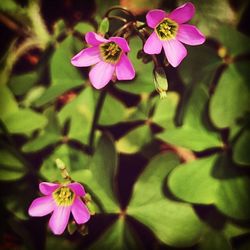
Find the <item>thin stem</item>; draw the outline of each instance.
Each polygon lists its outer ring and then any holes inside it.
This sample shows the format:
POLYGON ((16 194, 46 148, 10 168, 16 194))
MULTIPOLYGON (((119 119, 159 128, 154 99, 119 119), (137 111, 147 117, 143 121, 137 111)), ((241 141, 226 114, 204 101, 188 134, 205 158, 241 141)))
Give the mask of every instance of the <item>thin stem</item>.
POLYGON ((104 89, 100 94, 98 99, 94 115, 92 125, 90 134, 89 139, 89 146, 91 153, 93 152, 93 148, 95 137, 95 131, 97 127, 100 115, 101 115, 102 106, 103 106, 105 98, 107 93, 107 89, 104 89))
POLYGON ((133 25, 133 22, 129 21, 131 22, 129 22, 125 24, 113 33, 112 36, 121 36, 126 30, 129 26, 133 25))
POLYGON ((113 19, 118 20, 124 23, 127 23, 127 19, 117 16, 110 16, 106 17, 109 19, 113 19))
POLYGON ((133 20, 136 21, 136 18, 133 13, 126 8, 119 6, 114 6, 112 7, 105 13, 105 17, 108 17, 109 13, 115 10, 119 10, 122 11, 122 12, 127 14, 131 17, 132 17, 133 20))
MULTIPOLYGON (((143 44, 144 45, 146 41, 145 37, 144 36, 141 32, 136 26, 135 23, 133 26, 134 30, 140 39, 142 40, 143 44)), ((156 56, 155 55, 151 55, 153 61, 155 66, 155 68, 159 67, 160 65, 156 56)))

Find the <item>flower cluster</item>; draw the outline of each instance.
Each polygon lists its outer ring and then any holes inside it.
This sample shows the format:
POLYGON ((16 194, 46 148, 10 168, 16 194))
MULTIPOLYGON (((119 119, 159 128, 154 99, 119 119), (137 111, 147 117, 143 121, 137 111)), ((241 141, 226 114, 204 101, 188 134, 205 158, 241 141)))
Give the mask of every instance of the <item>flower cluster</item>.
MULTIPOLYGON (((158 67, 157 57, 153 55, 161 53, 163 48, 166 57, 170 65, 177 67, 186 56, 187 51, 183 44, 194 45, 199 45, 205 42, 205 36, 194 26, 186 23, 194 16, 195 9, 192 3, 187 3, 168 13, 157 9, 149 11, 146 16, 146 21, 149 28, 144 29, 140 31, 135 21, 128 23, 124 25, 125 35, 130 24, 133 30, 129 30, 129 35, 124 36, 127 38, 132 34, 137 33, 144 42, 143 50, 147 54, 152 55, 155 65, 154 73, 160 77, 162 67, 158 67)), ((112 80, 132 80, 135 76, 135 70, 128 56, 130 49, 128 42, 124 37, 117 36, 106 38, 99 34, 92 32, 87 32, 85 39, 89 47, 82 50, 71 59, 71 63, 77 67, 92 67, 89 73, 89 78, 91 83, 96 89, 100 89, 104 87, 112 80)), ((54 234, 62 234, 67 226, 71 212, 77 224, 85 224, 90 218, 90 212, 85 203, 87 201, 81 198, 85 195, 85 191, 82 185, 76 182, 72 182, 63 163, 57 158, 56 164, 61 171, 62 177, 72 183, 66 184, 62 184, 42 182, 39 186, 40 191, 44 196, 34 200, 30 206, 28 211, 30 216, 44 216, 53 213, 48 224, 54 234)), ((165 96, 166 87, 157 83, 157 88, 161 96, 165 96)), ((120 35, 124 33, 117 32, 120 35)))
MULTIPOLYGON (((149 11, 146 17, 147 25, 154 30, 153 31, 146 41, 143 48, 144 52, 151 55, 156 54, 160 54, 163 48, 168 61, 173 67, 177 67, 186 56, 188 52, 182 43, 190 45, 199 45, 205 42, 205 36, 194 26, 186 23, 192 18, 195 12, 195 6, 191 3, 187 3, 168 13, 157 9, 149 11)), ((89 73, 89 77, 90 81, 95 88, 98 89, 102 88, 108 84, 111 79, 126 80, 132 80, 135 76, 135 71, 133 66, 127 55, 130 49, 128 44, 124 37, 111 37, 107 39, 93 32, 88 32, 85 37, 86 42, 90 45, 90 47, 82 50, 72 58, 71 63, 77 67, 85 67, 94 65, 89 73)))
POLYGON ((70 213, 72 213, 74 219, 77 224, 83 224, 87 222, 90 218, 90 213, 88 209, 84 203, 80 198, 85 195, 85 191, 82 185, 76 182, 65 185, 55 183, 43 182, 39 186, 40 192, 45 196, 35 199, 30 206, 28 212, 30 216, 39 217, 47 215, 52 213, 52 215, 49 222, 49 226, 54 234, 59 235, 63 233, 69 221, 70 213))

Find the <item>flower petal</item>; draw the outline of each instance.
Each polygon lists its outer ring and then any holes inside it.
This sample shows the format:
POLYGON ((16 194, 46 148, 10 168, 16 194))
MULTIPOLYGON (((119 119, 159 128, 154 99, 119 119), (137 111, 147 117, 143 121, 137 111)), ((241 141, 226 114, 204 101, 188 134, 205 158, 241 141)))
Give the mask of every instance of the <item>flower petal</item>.
POLYGON ((130 50, 129 46, 127 42, 124 38, 120 37, 112 37, 108 40, 115 42, 124 52, 129 52, 130 50))
POLYGON ((49 226, 54 234, 59 235, 63 233, 68 223, 69 218, 71 209, 71 206, 56 206, 52 215, 49 222, 49 226))
POLYGON ((205 37, 195 26, 187 24, 183 24, 179 26, 178 34, 177 35, 177 39, 186 44, 191 45, 199 45, 204 43, 205 41, 205 37))
POLYGON ((89 211, 83 202, 78 198, 76 198, 73 205, 72 206, 71 210, 74 218, 77 223, 80 224, 86 223, 90 218, 90 213, 89 211))
POLYGON ((193 4, 189 2, 189 3, 184 4, 181 6, 172 11, 167 17, 177 22, 178 23, 184 23, 188 21, 192 18, 195 13, 195 8, 193 4))
POLYGON ((87 34, 86 32, 85 38, 86 42, 91 45, 94 46, 98 46, 99 44, 108 42, 108 40, 103 37, 99 35, 94 32, 88 32, 87 34))
POLYGON ((166 16, 166 12, 162 10, 156 9, 149 11, 146 16, 147 23, 149 27, 154 28, 161 22, 161 20, 165 18, 166 16))
POLYGON ((68 186, 69 188, 73 190, 75 194, 79 196, 83 196, 85 195, 85 191, 83 187, 80 183, 74 182, 75 183, 70 183, 68 186))
POLYGON ((89 77, 92 84, 96 89, 100 89, 107 85, 111 79, 113 75, 115 69, 115 65, 101 61, 95 65, 91 70, 89 74, 89 77))
POLYGON ((135 70, 131 62, 127 56, 123 53, 121 56, 120 60, 116 66, 116 75, 118 80, 130 80, 134 78, 135 76, 135 70))
POLYGON ((57 189, 60 185, 56 183, 42 182, 39 185, 39 189, 41 193, 45 195, 49 195, 57 189))
POLYGON ((44 196, 46 197, 41 197, 34 200, 30 206, 28 210, 28 214, 31 216, 38 217, 44 216, 50 213, 54 210, 55 206, 55 204, 53 200, 52 196, 44 196))
POLYGON ((97 63, 101 60, 100 58, 100 54, 99 47, 97 46, 93 46, 95 47, 92 47, 84 49, 74 56, 71 60, 71 62, 74 66, 79 67, 84 67, 93 65, 97 63))
POLYGON ((150 54, 159 54, 161 52, 162 48, 162 44, 160 40, 155 32, 153 32, 149 37, 144 45, 144 49, 143 47, 145 53, 150 54))
POLYGON ((169 63, 174 67, 177 67, 185 57, 187 55, 187 51, 183 44, 177 40, 175 39, 171 39, 173 40, 165 41, 163 44, 164 51, 169 63))

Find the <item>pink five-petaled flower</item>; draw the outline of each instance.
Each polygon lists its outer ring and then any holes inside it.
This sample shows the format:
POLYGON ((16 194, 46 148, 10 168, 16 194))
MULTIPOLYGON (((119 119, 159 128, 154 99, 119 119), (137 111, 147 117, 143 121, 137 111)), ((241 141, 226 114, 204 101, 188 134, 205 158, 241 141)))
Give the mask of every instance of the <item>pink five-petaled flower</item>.
POLYGON ((77 224, 83 224, 87 222, 90 218, 90 213, 88 209, 82 201, 80 197, 85 195, 85 191, 82 185, 76 182, 65 185, 55 184, 57 183, 42 182, 39 186, 40 192, 46 196, 35 199, 30 206, 28 212, 30 216, 41 217, 53 212, 49 222, 49 226, 54 234, 59 235, 63 233, 67 225, 70 215, 71 211, 77 224))
POLYGON ((146 18, 148 26, 154 29, 153 33, 149 37, 146 42, 144 46, 144 52, 148 54, 159 54, 163 48, 168 61, 173 67, 177 67, 185 57, 187 55, 187 51, 182 43, 190 45, 199 45, 205 42, 205 37, 195 26, 183 23, 188 22, 193 16, 195 12, 195 6, 191 3, 187 3, 177 8, 170 13, 169 14, 162 10, 156 9, 148 12, 146 18))
POLYGON ((126 54, 130 49, 127 42, 124 38, 120 37, 112 37, 107 39, 93 32, 89 32, 85 35, 85 39, 88 44, 92 46, 81 51, 71 59, 71 63, 75 66, 80 67, 84 67, 94 65, 89 74, 90 81, 95 88, 99 89, 107 85, 112 78, 115 72, 115 74, 118 80, 132 80, 135 76, 135 71, 132 64, 128 58, 126 54))

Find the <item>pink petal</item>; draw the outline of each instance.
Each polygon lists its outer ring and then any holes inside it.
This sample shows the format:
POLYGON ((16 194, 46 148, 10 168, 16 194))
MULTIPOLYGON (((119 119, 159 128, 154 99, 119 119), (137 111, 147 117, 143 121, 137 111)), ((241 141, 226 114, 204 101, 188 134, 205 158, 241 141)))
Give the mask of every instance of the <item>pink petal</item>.
POLYGON ((149 27, 154 28, 166 17, 166 15, 165 11, 157 9, 153 10, 152 10, 147 13, 146 17, 147 23, 149 27))
POLYGON ((165 52, 166 58, 167 56, 168 61, 173 67, 177 67, 187 54, 187 50, 186 49, 182 43, 175 39, 174 39, 167 41, 163 42, 163 47, 165 52))
POLYGON ((83 196, 85 195, 85 191, 83 187, 80 183, 74 182, 75 183, 71 183, 67 186, 72 190, 73 190, 75 194, 79 196, 83 196))
POLYGON ((54 210, 55 206, 55 204, 53 200, 52 196, 44 196, 46 197, 41 197, 34 200, 30 206, 28 210, 28 214, 31 216, 38 217, 44 216, 50 213, 54 210))
POLYGON ((192 18, 195 13, 195 8, 193 4, 189 2, 189 3, 184 4, 181 6, 172 11, 167 17, 177 22, 178 23, 184 23, 188 21, 192 18))
POLYGON ((129 46, 127 42, 124 38, 120 37, 112 37, 108 40, 115 42, 124 52, 129 52, 130 50, 129 46))
POLYGON ((90 81, 92 84, 96 89, 100 89, 107 85, 111 79, 113 75, 115 69, 115 65, 101 61, 99 63, 94 66, 91 70, 89 74, 90 81))
POLYGON ((49 195, 57 189, 60 185, 56 183, 43 182, 39 184, 39 189, 41 193, 45 195, 49 195))
POLYGON ((86 42, 91 45, 94 46, 98 46, 99 44, 108 42, 110 40, 108 40, 101 36, 93 32, 88 32, 87 34, 86 32, 85 38, 86 42))
POLYGON ((93 47, 84 49, 81 51, 71 59, 71 63, 75 66, 80 67, 84 67, 93 65, 97 63, 101 60, 100 58, 100 54, 99 47, 97 46, 93 47))
POLYGON ((76 198, 73 205, 72 206, 71 210, 74 218, 77 223, 80 224, 86 223, 90 218, 90 214, 87 208, 83 202, 78 198, 76 198))
POLYGON ((199 45, 204 43, 205 41, 205 37, 195 26, 187 24, 183 24, 179 26, 178 34, 177 35, 177 39, 186 44, 191 45, 199 45))
POLYGON ((56 206, 52 215, 49 222, 49 226, 54 234, 59 235, 63 233, 68 223, 69 218, 71 209, 71 206, 56 206))
POLYGON ((127 56, 123 53, 121 56, 120 60, 116 66, 116 71, 117 79, 120 80, 130 80, 134 78, 135 76, 135 71, 133 66, 131 62, 127 56))
POLYGON ((161 52, 162 48, 162 44, 160 40, 155 32, 153 32, 149 37, 144 45, 144 49, 143 47, 145 53, 150 54, 159 54, 161 52))

